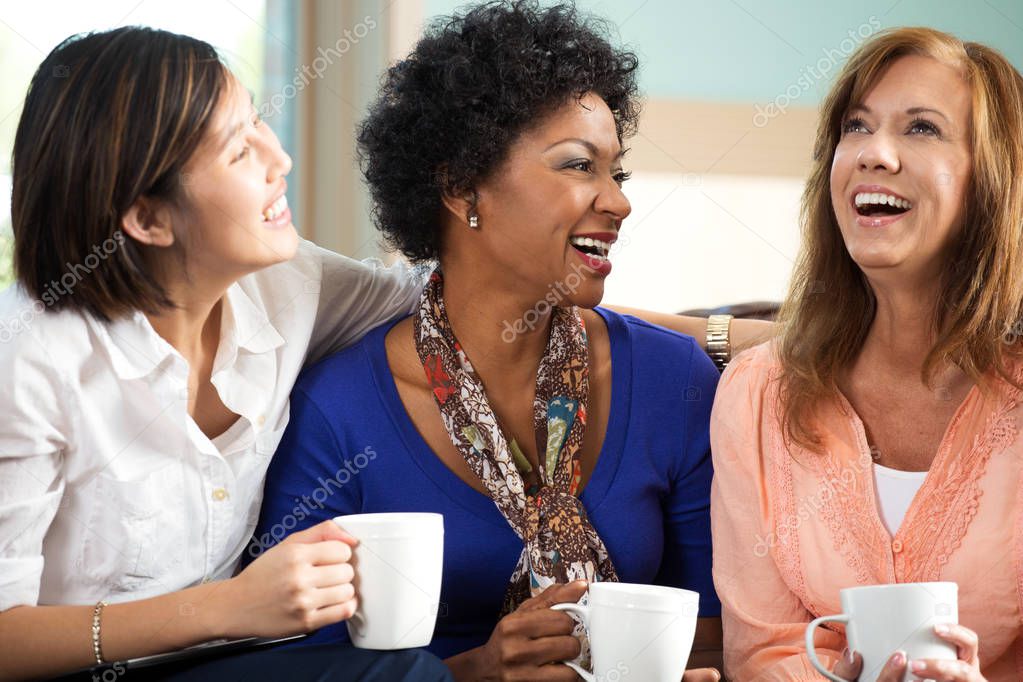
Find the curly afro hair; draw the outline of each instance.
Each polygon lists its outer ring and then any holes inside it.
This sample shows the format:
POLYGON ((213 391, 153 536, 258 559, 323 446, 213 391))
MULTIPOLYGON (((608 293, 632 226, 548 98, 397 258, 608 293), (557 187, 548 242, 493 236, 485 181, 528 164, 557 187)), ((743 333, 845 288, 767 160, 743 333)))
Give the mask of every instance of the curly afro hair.
POLYGON ((635 133, 639 110, 636 70, 639 63, 634 53, 616 49, 609 43, 607 22, 581 16, 572 4, 541 8, 535 0, 498 0, 470 8, 467 12, 433 22, 409 56, 388 69, 377 98, 357 133, 359 161, 374 202, 373 218, 389 245, 417 263, 439 258, 442 196, 469 191, 498 167, 519 135, 570 100, 591 91, 601 96, 613 113, 620 140, 635 133))

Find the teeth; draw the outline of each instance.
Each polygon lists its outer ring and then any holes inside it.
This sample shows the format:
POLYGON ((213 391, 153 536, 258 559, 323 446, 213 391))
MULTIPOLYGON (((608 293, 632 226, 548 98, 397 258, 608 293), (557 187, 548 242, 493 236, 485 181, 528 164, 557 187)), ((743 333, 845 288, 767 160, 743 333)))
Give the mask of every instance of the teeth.
POLYGON ((858 193, 854 199, 856 207, 861 207, 867 205, 886 205, 909 210, 912 206, 911 202, 888 194, 874 193, 858 193))
POLYGON ((611 248, 611 244, 610 243, 586 237, 570 237, 570 243, 577 246, 583 246, 600 249, 600 257, 607 258, 611 248))
POLYGON ((279 199, 274 202, 269 208, 263 211, 262 216, 263 220, 268 222, 273 220, 284 213, 288 206, 286 195, 282 195, 279 199))

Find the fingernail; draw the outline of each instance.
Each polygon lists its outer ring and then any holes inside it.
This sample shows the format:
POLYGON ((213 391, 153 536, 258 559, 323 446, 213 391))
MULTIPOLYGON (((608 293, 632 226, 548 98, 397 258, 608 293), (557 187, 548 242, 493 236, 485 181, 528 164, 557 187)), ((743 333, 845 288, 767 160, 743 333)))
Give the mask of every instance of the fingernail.
POLYGON ((948 634, 950 631, 950 627, 946 624, 939 624, 935 626, 935 631, 939 634, 948 634))
POLYGON ((904 664, 906 660, 904 652, 899 651, 894 654, 890 660, 892 664, 896 666, 900 666, 904 664))
POLYGON ((911 663, 911 670, 914 672, 919 672, 925 669, 926 665, 923 661, 916 660, 911 663))
POLYGON ((846 647, 843 652, 842 656, 845 662, 852 664, 854 660, 854 656, 852 651, 850 648, 846 647))

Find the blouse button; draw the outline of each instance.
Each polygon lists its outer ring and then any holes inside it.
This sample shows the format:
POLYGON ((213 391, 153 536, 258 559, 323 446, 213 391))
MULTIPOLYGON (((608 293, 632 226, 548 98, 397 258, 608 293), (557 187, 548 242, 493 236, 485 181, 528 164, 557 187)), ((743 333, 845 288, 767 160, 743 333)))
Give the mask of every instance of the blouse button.
POLYGON ((266 419, 265 415, 260 415, 257 420, 257 424, 261 427, 265 425, 266 419))
POLYGON ((212 498, 216 501, 222 501, 228 497, 227 491, 223 488, 215 488, 212 493, 212 498))
POLYGON ((895 553, 901 553, 903 549, 903 544, 900 540, 895 540, 892 545, 892 551, 895 553))

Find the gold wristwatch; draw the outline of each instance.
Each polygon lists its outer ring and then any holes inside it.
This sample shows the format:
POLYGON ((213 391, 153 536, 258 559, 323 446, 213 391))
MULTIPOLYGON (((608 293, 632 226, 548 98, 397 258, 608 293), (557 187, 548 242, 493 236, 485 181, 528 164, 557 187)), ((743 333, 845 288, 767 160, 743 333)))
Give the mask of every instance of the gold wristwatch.
POLYGON ((731 358, 731 348, 729 331, 733 315, 709 315, 707 326, 706 351, 719 370, 723 371, 731 358))

